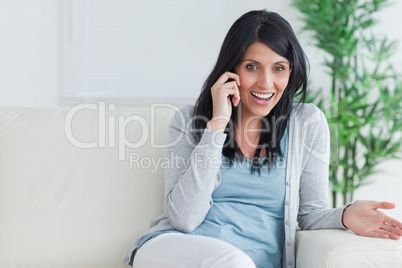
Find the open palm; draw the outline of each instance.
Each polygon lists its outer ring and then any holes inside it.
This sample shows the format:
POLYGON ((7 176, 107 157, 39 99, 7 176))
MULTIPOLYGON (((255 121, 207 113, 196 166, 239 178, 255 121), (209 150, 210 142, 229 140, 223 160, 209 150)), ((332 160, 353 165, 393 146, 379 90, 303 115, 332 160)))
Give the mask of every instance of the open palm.
POLYGON ((395 207, 395 204, 387 202, 378 202, 374 201, 358 200, 345 209, 343 216, 343 222, 345 226, 357 234, 363 236, 383 238, 389 238, 397 240, 402 236, 402 223, 395 219, 388 216, 382 212, 378 211, 378 209, 391 209, 395 207))

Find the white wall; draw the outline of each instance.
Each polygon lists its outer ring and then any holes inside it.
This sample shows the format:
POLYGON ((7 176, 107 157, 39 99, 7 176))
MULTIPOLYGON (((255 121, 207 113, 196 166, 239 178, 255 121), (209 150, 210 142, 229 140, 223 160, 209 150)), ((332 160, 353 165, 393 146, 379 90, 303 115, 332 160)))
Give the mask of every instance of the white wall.
MULTIPOLYGON (((59 98, 60 36, 60 3, 56 0, 0 0, 0 106, 61 107, 63 102, 59 98)), ((324 73, 321 63, 322 55, 311 45, 311 41, 306 34, 300 34, 301 23, 299 13, 290 4, 290 0, 280 1, 267 1, 265 6, 246 5, 242 2, 240 7, 234 5, 232 0, 227 2, 227 9, 233 10, 233 20, 249 9, 255 9, 264 8, 275 11, 283 15, 293 26, 310 60, 312 82, 314 87, 325 87, 329 79, 324 73)), ((399 189, 402 189, 402 160, 392 160, 381 166, 388 172, 372 176, 373 183, 356 191, 355 198, 360 199, 366 199, 389 200, 395 202, 400 207, 391 214, 402 220, 402 196, 399 189)), ((379 18, 381 22, 377 28, 377 33, 382 33, 393 39, 402 40, 402 33, 398 27, 402 22, 402 17, 399 13, 402 9, 402 1, 394 1, 395 5, 382 11, 379 18)), ((400 52, 392 59, 398 69, 402 71, 402 46, 400 46, 400 52)), ((215 48, 218 52, 221 39, 215 48)))
POLYGON ((0 0, 0 73, 1 77, 0 82, 0 106, 7 106, 55 107, 59 105, 58 95, 59 71, 59 16, 58 1, 52 0, 0 0))

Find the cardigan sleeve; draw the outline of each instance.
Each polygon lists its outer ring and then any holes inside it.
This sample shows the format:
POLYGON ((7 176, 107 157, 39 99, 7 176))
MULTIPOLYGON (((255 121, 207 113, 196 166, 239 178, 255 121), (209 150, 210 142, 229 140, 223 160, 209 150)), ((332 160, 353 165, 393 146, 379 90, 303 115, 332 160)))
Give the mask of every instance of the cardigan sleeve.
POLYGON ((329 169, 329 154, 330 142, 328 124, 324 114, 315 106, 315 112, 303 122, 302 132, 302 139, 303 153, 303 168, 301 173, 299 191, 299 201, 298 222, 301 229, 324 229, 335 228, 346 229, 342 223, 342 215, 345 207, 341 207, 333 209, 329 207, 328 199, 329 187, 328 183, 329 179, 328 175, 329 169))
POLYGON ((199 142, 196 141, 192 126, 192 120, 193 106, 185 106, 174 115, 169 127, 169 144, 166 151, 169 161, 169 165, 165 170, 165 212, 170 223, 177 230, 184 232, 192 232, 204 219, 213 203, 212 200, 212 192, 220 184, 220 169, 222 148, 226 138, 226 134, 205 129, 199 142))

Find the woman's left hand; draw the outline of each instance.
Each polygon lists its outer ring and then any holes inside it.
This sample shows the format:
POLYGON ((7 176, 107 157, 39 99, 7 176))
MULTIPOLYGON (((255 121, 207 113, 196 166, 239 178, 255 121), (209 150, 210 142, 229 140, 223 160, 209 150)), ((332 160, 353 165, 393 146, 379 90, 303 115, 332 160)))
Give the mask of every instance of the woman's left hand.
POLYGON ((391 209, 395 207, 395 204, 387 202, 381 202, 361 200, 357 200, 344 210, 342 221, 345 226, 357 234, 363 236, 383 238, 389 238, 397 240, 402 236, 402 223, 397 220, 386 215, 377 209, 391 209))

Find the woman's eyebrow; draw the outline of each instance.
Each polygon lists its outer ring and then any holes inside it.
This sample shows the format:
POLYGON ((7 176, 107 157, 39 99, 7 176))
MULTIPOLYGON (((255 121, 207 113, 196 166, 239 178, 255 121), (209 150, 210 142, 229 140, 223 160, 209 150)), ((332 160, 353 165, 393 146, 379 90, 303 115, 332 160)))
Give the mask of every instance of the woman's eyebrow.
MULTIPOLYGON (((280 64, 286 64, 290 65, 288 61, 279 61, 274 63, 271 65, 280 64)), ((252 59, 245 59, 241 62, 249 61, 259 64, 261 63, 257 61, 252 59)))
POLYGON ((289 62, 287 61, 279 61, 274 63, 275 64, 288 64, 289 66, 289 62))
POLYGON ((261 63, 257 61, 252 59, 244 59, 243 62, 248 61, 249 61, 259 64, 261 63))

